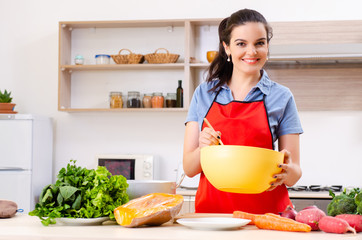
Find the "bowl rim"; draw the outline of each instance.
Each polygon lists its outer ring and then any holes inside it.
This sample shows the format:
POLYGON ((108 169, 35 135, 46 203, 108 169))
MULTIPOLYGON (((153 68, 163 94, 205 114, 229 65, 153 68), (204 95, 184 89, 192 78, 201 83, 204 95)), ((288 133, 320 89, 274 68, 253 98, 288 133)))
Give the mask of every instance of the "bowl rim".
POLYGON ((206 146, 202 148, 201 147, 201 151, 203 151, 203 149, 218 148, 220 147, 225 148, 233 148, 238 147, 250 149, 254 149, 262 151, 270 152, 272 153, 283 154, 282 152, 271 149, 258 147, 252 146, 236 145, 209 145, 211 146, 206 146))

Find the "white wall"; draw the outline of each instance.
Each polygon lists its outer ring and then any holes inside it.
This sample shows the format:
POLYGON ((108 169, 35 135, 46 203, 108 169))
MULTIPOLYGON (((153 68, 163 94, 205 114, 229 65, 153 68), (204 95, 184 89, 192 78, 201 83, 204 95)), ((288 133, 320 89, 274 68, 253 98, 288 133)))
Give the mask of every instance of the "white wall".
MULTIPOLYGON (((232 0, 228 1, 214 0, 183 1, 159 0, 136 0, 132 1, 116 0, 64 0, 60 1, 42 0, 0 0, 0 70, 0 89, 11 89, 18 113, 31 113, 52 117, 55 123, 54 152, 54 174, 71 159, 77 159, 80 165, 91 167, 94 163, 94 156, 99 153, 152 153, 162 168, 158 173, 161 179, 175 180, 175 170, 182 158, 182 150, 185 113, 65 113, 57 111, 58 61, 58 21, 95 20, 158 19, 209 18, 219 18, 224 17, 241 8, 252 8, 261 12, 270 21, 340 20, 362 20, 360 0, 349 1, 331 0, 310 1, 312 0, 296 1, 266 0, 252 1, 232 0)), ((330 184, 362 185, 362 178, 360 173, 362 156, 362 112, 302 112, 301 117, 305 133, 301 137, 303 177, 298 184, 330 184)))

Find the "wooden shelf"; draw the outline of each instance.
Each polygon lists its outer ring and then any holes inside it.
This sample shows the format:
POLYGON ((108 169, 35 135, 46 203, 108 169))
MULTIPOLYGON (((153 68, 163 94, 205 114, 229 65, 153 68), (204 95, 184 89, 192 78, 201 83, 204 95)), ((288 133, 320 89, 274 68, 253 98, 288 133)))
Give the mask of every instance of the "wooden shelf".
POLYGON ((149 64, 145 63, 147 64, 111 64, 89 65, 63 65, 60 67, 62 71, 67 70, 82 71, 82 70, 86 71, 93 70, 136 70, 157 69, 183 69, 185 65, 184 63, 180 63, 160 64, 149 64))
POLYGON ((184 108, 121 108, 117 109, 103 108, 61 108, 60 111, 67 112, 183 112, 188 111, 184 108))
POLYGON ((65 21, 59 22, 59 24, 62 28, 66 28, 72 30, 78 28, 133 28, 139 28, 148 27, 146 28, 155 27, 165 27, 174 26, 172 27, 184 26, 185 22, 186 21, 182 19, 176 20, 178 19, 174 20, 141 20, 127 21, 129 20, 121 21, 65 21))
POLYGON ((193 68, 205 68, 209 67, 210 64, 208 63, 190 63, 190 67, 193 68))
POLYGON ((269 62, 274 63, 286 62, 290 62, 298 64, 304 63, 311 64, 335 64, 348 62, 357 63, 362 63, 362 54, 326 54, 320 55, 322 54, 314 55, 278 55, 272 56, 269 58, 269 62))

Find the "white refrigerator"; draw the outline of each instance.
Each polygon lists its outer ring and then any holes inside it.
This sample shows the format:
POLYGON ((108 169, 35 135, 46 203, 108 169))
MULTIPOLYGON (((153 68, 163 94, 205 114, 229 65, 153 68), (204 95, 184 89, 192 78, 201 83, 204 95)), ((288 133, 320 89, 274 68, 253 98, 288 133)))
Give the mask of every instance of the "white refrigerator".
POLYGON ((0 199, 12 200, 17 203, 19 209, 23 209, 27 213, 34 209, 36 203, 43 188, 52 182, 53 142, 53 127, 51 119, 46 117, 24 114, 0 114, 0 199))

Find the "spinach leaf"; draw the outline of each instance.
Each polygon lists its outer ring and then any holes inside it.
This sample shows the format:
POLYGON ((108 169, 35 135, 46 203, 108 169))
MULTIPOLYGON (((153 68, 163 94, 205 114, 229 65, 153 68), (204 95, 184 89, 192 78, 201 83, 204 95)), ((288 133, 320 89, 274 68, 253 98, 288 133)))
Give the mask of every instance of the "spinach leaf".
POLYGON ((66 201, 72 197, 78 190, 78 188, 70 186, 61 186, 60 188, 59 186, 60 193, 64 200, 66 201))

